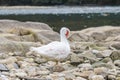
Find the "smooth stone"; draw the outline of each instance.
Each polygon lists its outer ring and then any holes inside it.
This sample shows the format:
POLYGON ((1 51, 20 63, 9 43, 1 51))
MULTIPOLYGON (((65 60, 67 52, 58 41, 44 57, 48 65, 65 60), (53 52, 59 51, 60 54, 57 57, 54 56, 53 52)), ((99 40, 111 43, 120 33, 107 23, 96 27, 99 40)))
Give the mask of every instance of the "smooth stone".
MULTIPOLYGON (((87 79, 80 77, 76 77, 75 80, 87 80, 87 79)), ((73 78, 72 80, 74 80, 73 78)))
POLYGON ((105 63, 112 61, 113 60, 109 57, 107 57, 101 60, 101 61, 105 63))
POLYGON ((92 71, 85 71, 81 72, 73 72, 73 73, 75 76, 82 77, 87 79, 90 74, 94 74, 94 72, 92 71))
POLYGON ((0 63, 3 64, 10 64, 18 61, 17 60, 15 57, 8 57, 8 58, 0 60, 0 63))
POLYGON ((89 80, 105 80, 103 76, 101 75, 91 75, 93 76, 89 76, 89 80))
POLYGON ((116 77, 117 73, 117 70, 115 69, 112 69, 108 70, 108 75, 115 75, 116 77))
POLYGON ((114 62, 115 66, 116 66, 120 67, 120 60, 115 60, 114 62))
POLYGON ((33 76, 37 75, 36 67, 34 66, 29 66, 26 68, 24 68, 24 71, 27 72, 28 76, 32 77, 33 76))
POLYGON ((0 64, 0 71, 9 71, 7 67, 3 64, 0 64))
POLYGON ((79 58, 79 56, 77 54, 73 53, 69 56, 72 57, 70 59, 70 63, 73 65, 77 65, 84 61, 83 59, 79 58))
POLYGON ((113 47, 118 50, 120 50, 120 42, 116 42, 112 44, 111 47, 113 47))
POLYGON ((34 61, 39 64, 47 62, 48 61, 44 58, 36 57, 34 61))
POLYGON ((91 35, 91 36, 93 39, 101 41, 106 39, 107 37, 105 33, 103 32, 93 32, 91 35))
POLYGON ((94 62, 98 61, 97 57, 90 51, 85 51, 81 54, 79 54, 77 55, 81 58, 88 58, 86 59, 90 60, 90 62, 94 62))
POLYGON ((105 67, 110 69, 114 68, 114 64, 110 62, 106 63, 99 61, 97 62, 96 62, 92 64, 93 68, 101 67, 105 67))
POLYGON ((65 70, 62 66, 56 65, 55 66, 51 68, 51 72, 61 72, 65 70))
POLYGON ((9 80, 8 77, 0 73, 0 80, 9 80))
POLYGON ((76 78, 75 75, 74 75, 71 73, 66 73, 65 75, 65 79, 68 80, 72 80, 76 78))
POLYGON ((93 68, 91 64, 89 63, 84 63, 77 66, 79 67, 81 71, 84 71, 93 70, 93 68))
POLYGON ((107 75, 108 69, 105 67, 97 67, 99 68, 94 68, 94 73, 97 75, 102 75, 104 77, 108 76, 107 75))
POLYGON ((108 75, 108 80, 116 80, 116 76, 114 75, 108 75))
POLYGON ((25 77, 28 76, 26 72, 24 70, 20 69, 15 69, 17 70, 12 70, 10 74, 11 74, 11 76, 25 77))
POLYGON ((110 56, 110 57, 113 61, 118 60, 120 59, 120 51, 113 51, 111 55, 110 56))

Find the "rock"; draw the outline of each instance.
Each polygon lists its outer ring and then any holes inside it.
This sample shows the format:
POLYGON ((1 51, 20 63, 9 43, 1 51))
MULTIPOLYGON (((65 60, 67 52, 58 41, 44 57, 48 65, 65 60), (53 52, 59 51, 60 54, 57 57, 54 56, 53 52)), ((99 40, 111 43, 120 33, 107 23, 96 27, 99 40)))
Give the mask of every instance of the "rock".
POLYGON ((34 61, 39 64, 47 62, 47 60, 46 59, 41 57, 42 58, 38 57, 37 58, 36 57, 34 61))
POLYGON ((34 22, 22 22, 14 20, 0 20, 0 28, 4 29, 2 30, 7 29, 20 28, 22 27, 27 28, 37 29, 44 30, 52 30, 48 25, 44 23, 34 22))
POLYGON ((105 67, 111 69, 115 67, 113 65, 115 64, 110 65, 112 64, 101 62, 102 61, 97 61, 99 62, 96 62, 92 64, 93 68, 101 67, 105 67))
POLYGON ((120 80, 120 77, 116 77, 116 80, 120 80))
POLYGON ((93 70, 93 68, 91 64, 87 63, 84 63, 77 66, 79 67, 81 71, 86 71, 93 70))
POLYGON ((92 55, 91 51, 84 51, 83 53, 78 55, 81 59, 83 57, 84 58, 88 58, 86 59, 90 60, 90 62, 94 62, 98 61, 97 57, 93 54, 92 55))
POLYGON ((60 39, 60 37, 58 33, 51 30, 46 30, 42 31, 38 31, 35 33, 37 38, 37 41, 39 41, 44 44, 46 44, 52 41, 59 41, 60 39))
POLYGON ((118 50, 120 50, 120 42, 114 42, 116 43, 112 43, 111 46, 112 47, 118 50))
POLYGON ((62 66, 57 65, 51 68, 51 72, 61 72, 65 70, 62 66))
POLYGON ((32 77, 33 76, 37 75, 36 67, 34 66, 29 66, 26 68, 24 68, 25 72, 27 72, 28 76, 32 77))
POLYGON ((65 75, 65 79, 68 80, 72 80, 76 78, 75 75, 74 75, 71 73, 66 73, 65 75))
POLYGON ((93 76, 89 76, 89 80, 105 80, 103 76, 101 75, 91 75, 93 76))
POLYGON ((0 64, 0 71, 9 71, 7 67, 3 64, 0 64))
POLYGON ((116 80, 116 76, 114 75, 108 75, 108 79, 111 80, 116 80))
POLYGON ((9 57, 5 59, 1 59, 0 62, 0 64, 10 64, 18 61, 17 60, 15 57, 9 57))
POLYGON ((70 55, 70 63, 73 65, 77 65, 81 63, 82 61, 83 63, 83 59, 79 58, 79 56, 77 54, 73 53, 70 55))
POLYGON ((9 80, 8 77, 0 73, 0 80, 9 80))
POLYGON ((87 79, 80 77, 76 77, 75 80, 87 80, 87 79))
POLYGON ((72 31, 71 33, 71 37, 70 35, 69 40, 73 42, 73 41, 78 42, 88 41, 90 37, 86 35, 83 33, 78 32, 76 31, 72 31))
POLYGON ((82 77, 87 79, 90 74, 94 74, 94 72, 92 71, 85 71, 81 72, 73 72, 73 73, 75 76, 82 77))
POLYGON ((107 37, 105 33, 101 32, 93 32, 91 35, 91 36, 93 39, 101 41, 101 40, 105 40, 107 37))
POLYGON ((104 64, 105 63, 112 62, 112 59, 109 57, 107 57, 101 60, 104 64))
POLYGON ((112 69, 108 70, 108 75, 112 75, 116 76, 117 74, 117 70, 115 69, 112 69))
POLYGON ((113 61, 118 60, 120 59, 120 51, 113 51, 111 55, 110 56, 110 57, 113 61))
POLYGON ((7 41, 4 42, 4 41, 0 43, 0 52, 6 53, 10 52, 15 53, 19 52, 19 55, 23 55, 21 56, 25 55, 25 53, 29 51, 30 46, 40 46, 42 45, 38 43, 28 42, 23 42, 9 41, 5 42, 7 41))
POLYGON ((16 76, 20 77, 24 77, 28 76, 26 72, 24 70, 20 69, 13 69, 12 71, 11 69, 10 75, 11 77, 16 76))
POLYGON ((94 68, 94 73, 97 75, 102 75, 104 77, 108 76, 107 75, 108 69, 104 67, 97 67, 99 68, 94 68))
POLYGON ((120 67, 120 60, 115 60, 114 62, 115 66, 116 66, 120 67))

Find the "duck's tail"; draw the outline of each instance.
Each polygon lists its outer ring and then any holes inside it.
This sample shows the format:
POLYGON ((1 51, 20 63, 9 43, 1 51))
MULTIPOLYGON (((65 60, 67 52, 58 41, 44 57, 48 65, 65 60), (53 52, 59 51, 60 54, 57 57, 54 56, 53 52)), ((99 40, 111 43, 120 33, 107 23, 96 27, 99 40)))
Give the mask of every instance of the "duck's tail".
POLYGON ((30 47, 30 49, 28 50, 32 51, 36 51, 36 48, 34 47, 30 47))

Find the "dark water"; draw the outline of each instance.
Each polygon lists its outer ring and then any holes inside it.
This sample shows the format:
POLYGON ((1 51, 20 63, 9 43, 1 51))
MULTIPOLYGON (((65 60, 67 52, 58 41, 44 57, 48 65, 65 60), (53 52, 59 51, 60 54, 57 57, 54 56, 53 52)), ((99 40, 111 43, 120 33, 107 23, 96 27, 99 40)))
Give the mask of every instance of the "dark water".
POLYGON ((120 26, 120 13, 90 13, 86 14, 34 14, 36 15, 32 14, 28 15, 29 14, 25 15, 0 15, 0 19, 9 19, 23 21, 28 21, 41 22, 46 23, 55 30, 58 31, 59 31, 60 28, 64 26, 70 28, 72 30, 79 30, 90 27, 94 27, 108 25, 116 26, 120 26))

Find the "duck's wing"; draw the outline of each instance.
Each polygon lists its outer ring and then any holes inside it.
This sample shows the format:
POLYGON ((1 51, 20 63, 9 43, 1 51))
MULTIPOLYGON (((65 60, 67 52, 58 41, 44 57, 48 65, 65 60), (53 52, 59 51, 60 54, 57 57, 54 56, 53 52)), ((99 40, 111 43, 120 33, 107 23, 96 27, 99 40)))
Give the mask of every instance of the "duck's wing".
POLYGON ((55 42, 50 43, 47 45, 45 45, 41 47, 33 48, 33 50, 40 54, 44 56, 52 57, 56 57, 61 55, 61 54, 65 55, 64 54, 66 51, 65 46, 66 45, 60 42, 55 41, 55 42))

